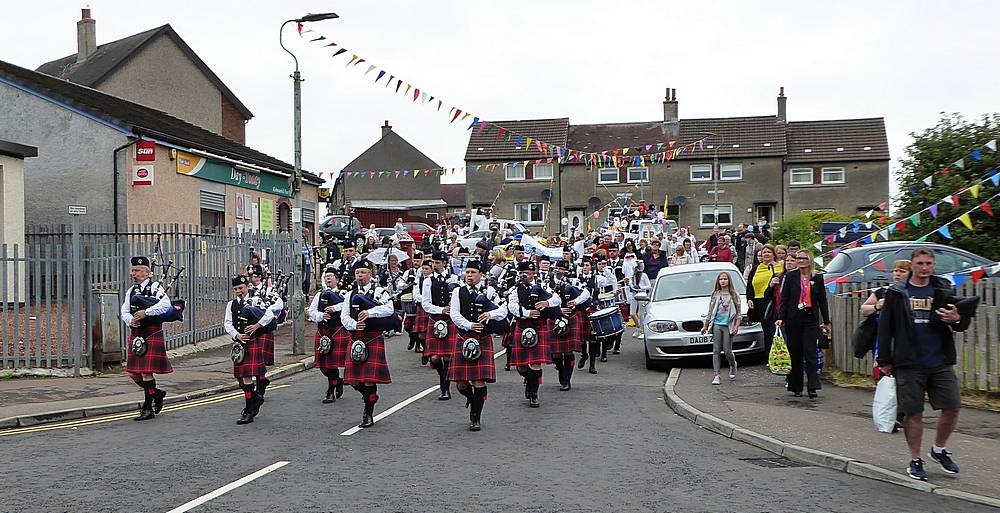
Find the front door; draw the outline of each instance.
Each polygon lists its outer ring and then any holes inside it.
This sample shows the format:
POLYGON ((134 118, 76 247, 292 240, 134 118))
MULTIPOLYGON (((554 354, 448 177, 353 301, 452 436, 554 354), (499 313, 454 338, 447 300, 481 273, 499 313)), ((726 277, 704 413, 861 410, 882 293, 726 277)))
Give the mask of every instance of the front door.
POLYGON ((574 232, 579 231, 583 225, 585 217, 584 210, 580 209, 568 209, 566 212, 566 216, 569 220, 568 227, 573 229, 574 232))
POLYGON ((761 218, 764 218, 768 224, 773 224, 775 219, 774 218, 775 205, 770 203, 768 204, 755 204, 755 210, 756 214, 753 221, 755 224, 759 222, 761 218))

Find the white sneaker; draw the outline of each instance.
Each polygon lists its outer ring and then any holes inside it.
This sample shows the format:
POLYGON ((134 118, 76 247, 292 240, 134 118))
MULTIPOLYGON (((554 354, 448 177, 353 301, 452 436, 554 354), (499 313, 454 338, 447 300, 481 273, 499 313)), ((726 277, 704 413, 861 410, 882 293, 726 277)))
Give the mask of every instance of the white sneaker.
POLYGON ((640 340, 643 340, 644 338, 644 332, 640 331, 636 337, 634 337, 640 340))
POLYGON ((730 369, 729 377, 731 380, 735 380, 737 373, 737 365, 735 362, 731 364, 730 369))
POLYGON ((721 385, 721 378, 719 374, 715 374, 713 379, 712 381, 712 385, 721 385))

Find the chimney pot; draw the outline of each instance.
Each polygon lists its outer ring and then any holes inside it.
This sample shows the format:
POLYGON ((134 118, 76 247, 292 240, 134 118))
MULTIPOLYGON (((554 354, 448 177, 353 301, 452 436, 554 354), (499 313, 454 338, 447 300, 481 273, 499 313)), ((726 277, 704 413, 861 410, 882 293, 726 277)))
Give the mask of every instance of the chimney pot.
POLYGON ((80 64, 96 52, 96 21, 91 16, 91 11, 88 7, 81 10, 81 19, 77 22, 78 50, 76 62, 80 64))
POLYGON ((385 120, 384 124, 381 128, 381 131, 382 137, 385 137, 388 133, 392 131, 392 127, 389 125, 389 121, 385 120))
POLYGON ((664 120, 662 127, 663 134, 670 140, 676 140, 679 136, 678 104, 676 100, 676 89, 671 88, 667 88, 665 101, 663 102, 664 120))
POLYGON ((671 101, 677 102, 676 101, 676 90, 677 89, 673 88, 671 90, 671 101))

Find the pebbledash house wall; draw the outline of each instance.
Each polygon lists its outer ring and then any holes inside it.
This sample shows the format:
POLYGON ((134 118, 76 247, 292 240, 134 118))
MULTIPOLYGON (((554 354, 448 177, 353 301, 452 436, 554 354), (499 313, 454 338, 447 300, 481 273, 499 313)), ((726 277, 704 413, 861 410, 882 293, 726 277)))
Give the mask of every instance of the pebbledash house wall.
MULTIPOLYGON (((24 161, 25 217, 27 225, 50 224, 68 224, 70 220, 66 205, 82 205, 88 208, 86 223, 113 224, 113 180, 112 151, 128 141, 125 134, 49 101, 5 83, 0 83, 0 103, 3 107, 3 114, 0 118, 0 139, 38 147, 39 156, 24 161)), ((125 184, 129 172, 124 166, 126 149, 119 153, 121 184, 125 184)), ((119 187, 119 200, 124 202, 126 187, 119 187)), ((120 221, 124 222, 126 212, 121 208, 120 221)))
POLYGON ((803 210, 835 210, 844 215, 853 215, 860 211, 866 211, 885 201, 889 196, 889 168, 887 161, 845 161, 843 162, 789 163, 785 165, 788 170, 785 176, 786 198, 786 208, 784 215, 789 216, 803 210), (845 184, 820 184, 821 171, 825 167, 842 167, 845 171, 845 184), (790 169, 809 168, 814 169, 814 185, 790 185, 790 169))
POLYGON ((103 92, 154 108, 223 136, 223 97, 218 88, 193 64, 188 56, 168 36, 160 35, 94 88, 103 92))
MULTIPOLYGON (((560 220, 563 215, 560 211, 560 202, 559 179, 560 165, 553 163, 553 179, 506 180, 502 161, 469 161, 468 166, 481 166, 479 171, 466 171, 466 208, 482 208, 489 207, 496 200, 494 208, 495 217, 503 219, 514 219, 514 203, 542 203, 544 207, 549 206, 544 213, 544 223, 523 223, 528 230, 534 233, 543 233, 547 235, 557 235, 561 229, 560 220), (551 201, 544 198, 542 192, 547 189, 552 191, 551 201), (493 171, 487 171, 488 164, 498 164, 493 171), (497 198, 502 186, 504 189, 497 198)), ((533 165, 529 164, 529 171, 533 165)))

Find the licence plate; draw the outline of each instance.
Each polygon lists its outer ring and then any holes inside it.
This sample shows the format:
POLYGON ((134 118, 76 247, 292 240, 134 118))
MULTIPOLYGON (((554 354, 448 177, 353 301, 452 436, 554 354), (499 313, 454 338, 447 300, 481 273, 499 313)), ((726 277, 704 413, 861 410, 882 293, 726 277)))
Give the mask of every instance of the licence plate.
POLYGON ((711 343, 711 336, 704 335, 706 336, 698 336, 686 337, 686 342, 689 344, 707 344, 711 343))

